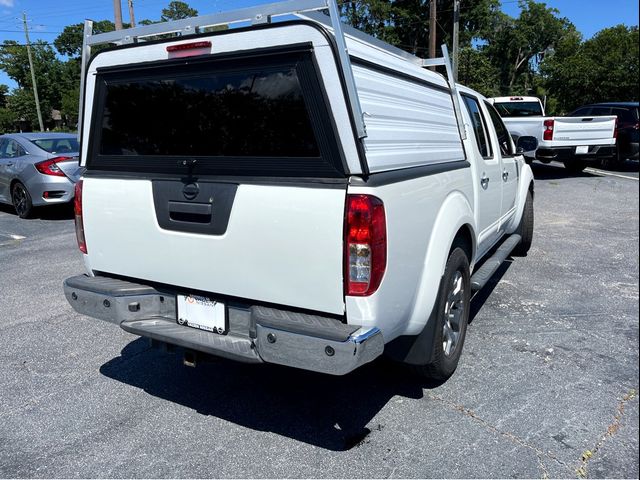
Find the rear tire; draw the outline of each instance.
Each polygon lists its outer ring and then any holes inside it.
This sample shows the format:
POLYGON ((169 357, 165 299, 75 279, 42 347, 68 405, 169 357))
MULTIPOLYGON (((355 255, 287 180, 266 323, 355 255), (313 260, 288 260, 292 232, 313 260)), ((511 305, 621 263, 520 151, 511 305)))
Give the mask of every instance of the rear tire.
POLYGON ((605 158, 600 161, 600 166, 605 169, 615 169, 619 168, 623 165, 624 161, 623 155, 621 153, 619 147, 616 147, 616 151, 614 156, 612 157, 605 158))
POLYGON ((528 191, 522 216, 519 224, 515 232, 515 233, 520 235, 522 239, 520 243, 513 249, 513 254, 519 256, 526 256, 532 244, 534 225, 534 217, 533 196, 530 190, 528 191))
POLYGON ((453 249, 449 256, 441 282, 436 303, 434 307, 436 314, 434 318, 436 322, 435 328, 433 352, 433 361, 425 365, 410 365, 411 369, 419 376, 431 380, 445 380, 453 374, 457 367, 463 347, 467 328, 470 305, 470 272, 469 261, 463 249, 454 245, 453 249))
POLYGON ((573 160, 571 161, 566 161, 565 160, 564 165, 566 169, 572 172, 577 172, 575 173, 581 172, 587 167, 587 163, 583 160, 573 160))
POLYGON ((12 188, 11 191, 12 204, 17 214, 20 218, 29 218, 33 212, 33 206, 31 197, 26 187, 21 182, 16 182, 12 188))

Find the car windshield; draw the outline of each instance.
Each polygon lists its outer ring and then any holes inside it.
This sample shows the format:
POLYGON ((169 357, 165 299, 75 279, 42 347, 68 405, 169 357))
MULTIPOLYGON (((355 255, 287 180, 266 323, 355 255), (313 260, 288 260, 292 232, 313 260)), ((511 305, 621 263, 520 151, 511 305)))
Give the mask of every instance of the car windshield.
POLYGON ((542 116, 543 114, 540 102, 509 102, 507 103, 495 103, 494 105, 502 117, 515 117, 538 116, 542 116))
POLYGON ((77 139, 72 137, 67 138, 50 138, 30 140, 33 144, 50 153, 76 153, 79 149, 79 145, 77 139))

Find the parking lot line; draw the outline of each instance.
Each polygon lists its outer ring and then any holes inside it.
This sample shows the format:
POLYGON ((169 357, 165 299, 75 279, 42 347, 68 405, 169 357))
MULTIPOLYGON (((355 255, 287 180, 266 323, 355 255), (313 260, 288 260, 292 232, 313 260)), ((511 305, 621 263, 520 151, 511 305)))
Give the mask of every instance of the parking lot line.
POLYGON ((639 178, 610 172, 597 169, 593 168, 586 168, 585 171, 602 175, 628 179, 639 181, 639 178))

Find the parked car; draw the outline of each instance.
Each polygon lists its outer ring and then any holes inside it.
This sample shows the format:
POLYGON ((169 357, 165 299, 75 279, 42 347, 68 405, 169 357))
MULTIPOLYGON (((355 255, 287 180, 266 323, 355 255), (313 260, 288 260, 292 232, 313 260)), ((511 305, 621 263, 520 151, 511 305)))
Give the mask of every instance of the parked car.
MULTIPOLYGON (((252 363, 272 363, 332 374, 345 374, 385 353, 427 377, 445 379, 455 371, 464 344, 472 292, 481 288, 510 254, 527 254, 533 237, 533 176, 496 110, 483 96, 423 67, 423 60, 355 30, 342 37, 339 21, 319 14, 302 20, 272 23, 145 43, 131 43, 82 57, 85 75, 82 164, 87 170, 76 189, 75 209, 78 245, 88 272, 65 280, 65 297, 77 312, 116 324, 129 333, 185 348, 185 364, 192 365, 200 352, 252 363), (344 40, 350 54, 337 46, 344 40)), ((120 43, 118 37, 157 34, 160 27, 174 32, 180 22, 86 36, 85 44, 120 43)), ((199 18, 189 19, 190 29, 198 31, 199 18)), ((239 10, 238 21, 256 16, 239 10)), ((234 13, 224 12, 219 22, 227 23, 234 13)), ((204 16, 201 25, 210 26, 215 18, 204 16)), ((283 7, 295 9, 295 2, 282 2, 283 7)))
POLYGON ((70 202, 74 197, 74 186, 80 176, 78 156, 78 143, 76 135, 63 133, 20 133, 0 135, 0 203, 12 204, 20 218, 28 218, 33 212, 34 207, 70 202))
MULTIPOLYGON (((638 160, 639 156, 639 137, 640 131, 639 102, 607 102, 582 106, 568 115, 571 116, 602 116, 617 115, 617 145, 616 154, 613 159, 615 163, 620 164, 626 159, 638 160)), ((606 160, 603 162, 606 166, 610 162, 606 160)))
POLYGON ((497 97, 490 100, 501 115, 512 136, 516 139, 523 135, 536 137, 539 145, 535 151, 524 152, 530 160, 537 159, 545 164, 555 160, 563 162, 566 168, 575 171, 581 171, 590 163, 596 163, 601 160, 613 157, 615 153, 615 116, 597 117, 590 116, 574 117, 546 117, 541 101, 536 97, 514 96, 510 97, 497 97))

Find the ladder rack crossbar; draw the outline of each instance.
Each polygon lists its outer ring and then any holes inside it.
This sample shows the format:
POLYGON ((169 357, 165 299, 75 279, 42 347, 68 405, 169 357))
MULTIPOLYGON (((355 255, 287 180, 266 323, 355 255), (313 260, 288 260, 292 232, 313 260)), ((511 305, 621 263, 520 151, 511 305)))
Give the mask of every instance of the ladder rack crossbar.
POLYGON ((115 44, 136 42, 138 38, 175 33, 190 34, 198 33, 198 29, 218 25, 242 22, 261 22, 270 17, 324 9, 328 9, 327 0, 288 0, 284 1, 229 11, 210 14, 168 22, 147 25, 128 29, 120 30, 93 35, 85 38, 87 45, 91 46, 103 44, 115 44))

